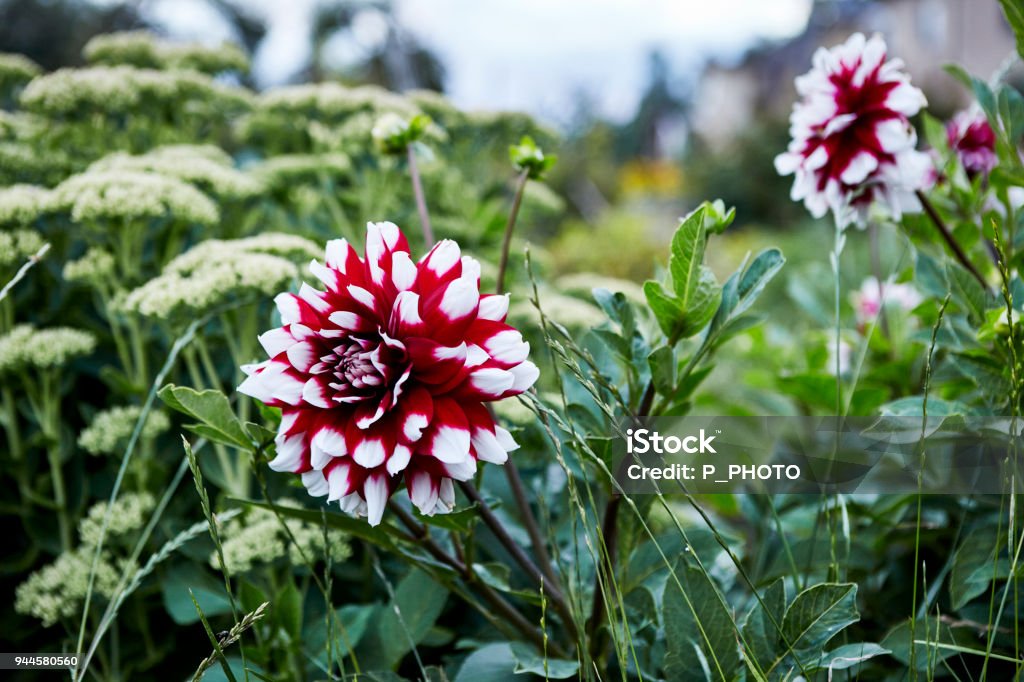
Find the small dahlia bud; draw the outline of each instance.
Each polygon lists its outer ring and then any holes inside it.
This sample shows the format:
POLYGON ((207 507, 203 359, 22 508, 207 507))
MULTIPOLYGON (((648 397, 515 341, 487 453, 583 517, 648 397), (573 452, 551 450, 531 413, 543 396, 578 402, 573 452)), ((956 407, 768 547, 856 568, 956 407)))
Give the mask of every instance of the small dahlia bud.
POLYGON ((384 152, 388 154, 404 154, 408 146, 422 138, 431 123, 430 118, 424 115, 417 115, 407 119, 394 112, 388 112, 379 117, 371 130, 371 136, 384 152))
POLYGON ((515 169, 519 172, 527 172, 530 179, 541 179, 557 160, 555 155, 546 155, 541 148, 537 146, 533 139, 528 136, 524 136, 518 145, 514 145, 509 148, 510 159, 515 169))
POLYGON ((927 103, 922 92, 911 84, 900 59, 886 60, 886 44, 877 36, 867 39, 857 32, 842 45, 829 49, 821 48, 815 53, 812 70, 795 80, 800 97, 790 117, 792 141, 787 151, 775 159, 776 170, 782 175, 795 175, 791 195, 794 201, 802 201, 814 217, 823 217, 830 209, 844 224, 853 219, 863 219, 868 207, 877 200, 897 218, 903 212, 919 212, 920 206, 914 192, 927 186, 931 164, 927 155, 916 149, 916 134, 909 121, 927 103))
POLYGON ((951 149, 956 153, 969 177, 988 175, 998 162, 995 150, 995 134, 984 113, 976 106, 955 115, 946 128, 948 142, 951 149))
POLYGON ((325 262, 312 261, 310 271, 324 284, 324 291, 303 284, 298 294, 282 293, 275 298, 283 325, 258 337, 270 360, 242 368, 249 375, 237 390, 282 411, 272 469, 299 474, 309 493, 336 502, 347 512, 367 517, 371 525, 379 524, 389 495, 403 483, 411 501, 424 514, 444 513, 454 508, 454 481, 467 481, 476 473, 478 460, 502 465, 517 446, 510 433, 497 424, 483 404, 523 393, 534 384, 540 371, 528 358, 529 345, 517 330, 505 323, 509 300, 505 295, 480 295, 480 263, 463 255, 455 242, 443 239, 421 260, 413 262, 405 236, 393 223, 370 223, 363 258, 343 239, 327 243, 325 262))

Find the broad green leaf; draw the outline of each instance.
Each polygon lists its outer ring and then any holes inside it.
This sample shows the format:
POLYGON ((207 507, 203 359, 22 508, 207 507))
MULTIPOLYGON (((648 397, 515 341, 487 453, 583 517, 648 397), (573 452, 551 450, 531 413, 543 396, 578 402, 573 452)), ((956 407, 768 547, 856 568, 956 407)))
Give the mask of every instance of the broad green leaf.
POLYGON ((523 678, 513 672, 518 663, 509 644, 504 643, 486 645, 471 654, 466 658, 453 682, 522 682, 523 678))
POLYGON ((667 346, 661 346, 648 355, 648 362, 650 367, 652 380, 658 393, 662 395, 671 395, 674 391, 676 383, 676 362, 673 349, 667 346))
POLYGON ((189 593, 190 589, 206 617, 221 615, 231 612, 230 603, 224 591, 224 584, 197 564, 177 564, 170 568, 161 582, 163 601, 166 610, 174 622, 180 625, 190 625, 200 620, 189 593))
POLYGON ((567 660, 548 658, 544 658, 528 645, 521 642, 512 642, 511 647, 513 655, 516 659, 516 666, 514 672, 518 674, 529 673, 541 676, 547 679, 564 679, 576 676, 579 666, 579 662, 575 660, 567 660))
POLYGON ((382 655, 388 667, 396 665, 411 649, 410 639, 413 644, 421 642, 440 615, 447 600, 448 591, 424 572, 414 568, 397 586, 393 602, 383 610, 377 633, 382 655), (396 606, 401 615, 401 619, 396 611, 396 606))
POLYGON ((698 284, 690 299, 684 313, 680 328, 676 332, 680 338, 688 338, 700 332, 714 316, 719 307, 722 295, 722 289, 718 284, 713 272, 708 268, 702 266, 700 270, 698 284))
POLYGON ((674 292, 680 301, 684 310, 688 310, 691 304, 691 300, 698 287, 706 242, 706 229, 704 223, 705 211, 703 207, 690 214, 680 225, 672 239, 669 267, 674 292))
POLYGON ((875 643, 854 643, 841 646, 830 652, 824 653, 815 668, 829 670, 845 670, 877 656, 889 654, 889 650, 875 643))
POLYGON ((720 304, 712 322, 711 329, 716 338, 716 343, 720 343, 730 336, 759 322, 761 318, 743 317, 743 313, 748 310, 786 262, 780 250, 772 248, 759 253, 752 262, 731 275, 722 290, 720 304))
POLYGON ((1015 35, 1018 54, 1024 59, 1024 7, 1019 0, 999 0, 1007 19, 1015 35))
MULTIPOLYGON (((338 658, 349 655, 350 648, 354 650, 368 630, 369 625, 379 618, 379 611, 382 607, 378 604, 349 604, 335 610, 335 615, 330 624, 334 641, 334 657, 338 658)), ((308 623, 303 631, 302 640, 308 653, 316 654, 321 661, 326 661, 327 622, 325 617, 321 616, 308 623)))
POLYGON ((591 292, 599 306, 612 321, 619 325, 622 335, 627 338, 631 337, 636 328, 636 321, 634 309, 628 299, 620 292, 613 293, 603 288, 596 288, 591 292))
POLYGON ((195 430, 204 437, 213 441, 247 450, 252 449, 252 444, 242 425, 235 415, 226 396, 219 391, 210 389, 199 392, 189 387, 181 387, 169 384, 160 389, 158 395, 166 405, 195 419, 201 423, 195 430))
POLYGON ((674 336, 675 331, 681 322, 685 310, 680 300, 666 293, 661 284, 652 280, 647 280, 643 286, 643 290, 649 306, 655 317, 663 333, 670 338, 674 336))
POLYGON ((962 608, 974 598, 986 592, 993 578, 997 573, 997 567, 994 561, 998 543, 994 533, 976 531, 966 536, 955 554, 949 580, 949 589, 952 608, 958 610, 962 608))
MULTIPOLYGON (((880 407, 881 415, 897 417, 923 416, 924 402, 923 396, 912 396, 892 401, 880 407)), ((928 416, 941 417, 970 414, 970 409, 964 404, 954 401, 948 401, 929 395, 927 403, 928 416)))
POLYGON ((424 524, 447 530, 459 532, 467 532, 474 526, 479 518, 476 503, 462 509, 445 514, 437 514, 429 516, 421 514, 414 506, 413 511, 416 518, 424 524))
POLYGON ((778 656, 780 649, 780 640, 779 629, 781 628, 786 608, 785 585, 783 579, 779 578, 765 589, 761 602, 756 602, 744 622, 742 630, 749 655, 757 662, 762 669, 768 669, 778 656))
POLYGON ((706 661, 713 680, 729 682, 735 678, 742 664, 736 642, 735 624, 730 613, 723 604, 712 582, 700 569, 688 565, 682 557, 676 564, 675 571, 683 590, 670 575, 666 583, 663 604, 666 650, 664 666, 666 678, 679 682, 702 682, 706 679, 702 666, 695 662, 695 652, 699 652, 706 661))
POLYGON ((953 300, 975 320, 980 322, 984 320, 988 299, 988 295, 977 280, 966 270, 958 264, 947 262, 946 267, 947 278, 951 286, 953 300))
MULTIPOLYGON (((785 613, 782 628, 785 639, 791 648, 790 652, 802 662, 811 662, 819 659, 823 648, 832 637, 849 625, 860 619, 856 604, 857 585, 852 583, 823 583, 804 590, 794 600, 785 613)), ((781 663, 782 656, 776 662, 781 663)))
POLYGON ((501 592, 511 594, 525 600, 539 605, 541 601, 541 596, 539 591, 513 589, 510 585, 511 572, 509 567, 505 564, 495 562, 485 564, 473 563, 473 569, 477 576, 486 584, 501 592))

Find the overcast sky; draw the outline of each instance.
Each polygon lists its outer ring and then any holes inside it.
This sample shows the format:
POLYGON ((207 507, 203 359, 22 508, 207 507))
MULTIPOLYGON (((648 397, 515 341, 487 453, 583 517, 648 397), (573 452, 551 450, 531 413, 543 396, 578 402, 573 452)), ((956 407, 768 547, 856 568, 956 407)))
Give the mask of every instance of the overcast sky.
MULTIPOLYGON (((586 91, 602 114, 620 120, 632 115, 645 82, 649 51, 659 49, 669 58, 674 75, 685 77, 708 57, 730 58, 758 40, 792 36, 803 29, 812 6, 809 0, 394 0, 399 22, 442 58, 446 68, 448 93, 461 107, 525 110, 553 121, 566 116, 577 92, 586 91)), ((263 86, 286 82, 308 60, 310 16, 317 0, 250 0, 271 18, 271 31, 255 58, 256 75, 263 86)), ((160 0, 149 5, 153 16, 174 34, 209 40, 223 39, 225 30, 201 0, 160 0)), ((381 22, 368 13, 357 23, 350 36, 331 47, 339 60, 354 59, 383 35, 381 22)))

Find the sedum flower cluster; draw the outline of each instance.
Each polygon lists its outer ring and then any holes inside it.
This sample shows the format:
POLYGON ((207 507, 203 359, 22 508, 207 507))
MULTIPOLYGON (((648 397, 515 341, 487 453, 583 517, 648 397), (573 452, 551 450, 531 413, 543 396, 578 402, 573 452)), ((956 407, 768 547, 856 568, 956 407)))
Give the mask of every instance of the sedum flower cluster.
MULTIPOLYGON (((15 589, 15 611, 39 619, 45 627, 50 627, 62 619, 79 616, 87 593, 89 577, 102 522, 107 510, 107 502, 94 505, 79 525, 79 546, 62 554, 53 562, 33 573, 15 589)), ((133 494, 122 495, 115 503, 107 530, 107 540, 127 544, 128 539, 145 525, 154 505, 153 497, 147 493, 133 494)), ((122 575, 132 567, 123 551, 112 551, 110 542, 106 542, 96 567, 94 594, 108 599, 113 596, 122 575)))
POLYGON ((75 222, 93 222, 103 220, 126 221, 157 218, 167 218, 183 223, 214 225, 219 219, 218 208, 207 196, 188 183, 173 177, 151 172, 127 170, 90 170, 68 178, 54 189, 51 198, 51 208, 69 213, 75 222))
POLYGON ((95 162, 89 167, 88 172, 120 171, 155 173, 187 182, 217 197, 229 199, 240 199, 254 196, 262 190, 262 185, 257 179, 234 168, 231 158, 218 148, 208 145, 166 145, 139 155, 120 153, 111 154, 95 162))
MULTIPOLYGON (((294 519, 283 520, 295 542, 290 538, 273 511, 254 507, 242 517, 237 517, 224 524, 222 546, 226 567, 231 574, 244 573, 261 564, 267 564, 284 557, 292 564, 298 566, 325 556, 323 529, 318 524, 294 519)), ((336 529, 328 529, 328 550, 333 561, 341 562, 350 557, 352 552, 347 534, 336 529)), ((221 569, 218 553, 213 551, 208 562, 216 569, 221 569)), ((278 506, 300 508, 299 504, 292 500, 284 499, 277 502, 278 506)))
POLYGON ((256 295, 270 295, 296 278, 299 271, 291 259, 306 259, 315 248, 312 242, 296 236, 276 233, 268 233, 254 237, 232 240, 207 240, 172 260, 161 274, 128 294, 122 305, 125 310, 149 317, 164 319, 203 314, 229 301, 256 295))
POLYGON ((215 47, 210 47, 196 43, 178 43, 162 39, 147 31, 126 31, 95 36, 84 47, 83 54, 87 61, 93 64, 114 65, 128 65, 143 68, 171 70, 176 69, 194 70, 209 74, 216 74, 228 71, 247 72, 249 67, 248 57, 237 45, 225 43, 215 47))
POLYGON ((26 184, 18 184, 0 189, 0 226, 14 226, 18 227, 29 226, 36 222, 48 209, 51 199, 51 192, 44 188, 26 184))
MULTIPOLYGON (((89 425, 79 435, 78 444, 81 448, 94 455, 106 454, 111 455, 123 452, 141 414, 141 408, 137 406, 116 406, 97 413, 89 425)), ((150 411, 140 434, 141 439, 151 440, 163 433, 170 427, 170 420, 165 413, 158 411, 150 411)))
POLYGON ((81 282, 89 284, 96 284, 106 281, 113 275, 116 265, 114 257, 109 251, 99 247, 90 248, 80 259, 67 262, 63 269, 63 278, 70 282, 81 282))
POLYGON ((27 83, 41 72, 41 68, 31 60, 19 54, 0 53, 0 101, 9 96, 18 88, 27 83))
POLYGON ((24 89, 20 98, 21 106, 27 111, 45 116, 84 120, 99 114, 128 114, 135 116, 161 112, 173 117, 186 102, 197 102, 210 109, 236 109, 249 107, 251 96, 243 89, 224 85, 203 74, 192 71, 162 71, 124 66, 99 66, 87 68, 65 68, 34 79, 24 89))
POLYGON ((251 172, 269 191, 280 191, 294 189, 296 185, 307 184, 319 184, 324 177, 331 179, 347 177, 353 168, 350 159, 344 154, 334 152, 318 154, 285 154, 273 156, 252 167, 251 172))
POLYGON ((38 233, 30 230, 15 230, 10 232, 0 232, 0 267, 4 267, 19 264, 39 250, 44 242, 38 233))
POLYGON ((0 337, 0 374, 24 370, 43 370, 61 366, 74 358, 92 353, 96 345, 96 338, 88 332, 72 328, 60 327, 37 329, 27 323, 15 327, 6 334, 0 337))

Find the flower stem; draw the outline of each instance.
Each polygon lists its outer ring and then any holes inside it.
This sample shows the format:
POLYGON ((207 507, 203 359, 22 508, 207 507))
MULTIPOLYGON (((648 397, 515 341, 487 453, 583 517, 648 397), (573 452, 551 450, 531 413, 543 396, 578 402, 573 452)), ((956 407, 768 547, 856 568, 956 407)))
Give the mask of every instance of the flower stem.
POLYGON ((37 262, 43 258, 50 248, 50 243, 44 243, 42 247, 34 254, 21 266, 14 276, 0 291, 0 301, 4 300, 10 291, 25 277, 28 272, 37 262))
MULTIPOLYGON (((426 527, 419 523, 400 505, 391 500, 388 505, 391 512, 395 514, 411 533, 413 538, 418 542, 436 559, 454 569, 464 581, 476 587, 485 600, 512 625, 542 650, 546 644, 543 634, 539 631, 517 610, 489 586, 481 581, 472 570, 461 559, 453 557, 446 552, 434 541, 426 527)), ((453 534, 453 544, 458 542, 453 534)), ((559 648, 559 655, 565 654, 559 648)))
POLYGON ((918 190, 916 194, 926 213, 957 259, 978 281, 984 289, 988 290, 988 284, 983 276, 969 259, 956 240, 926 195, 918 190))
MULTIPOLYGON (((510 535, 473 485, 465 481, 458 484, 470 500, 477 504, 482 518, 495 536, 512 557, 530 576, 538 585, 543 584, 544 577, 539 569, 510 535)), ((547 585, 546 593, 563 620, 573 639, 577 638, 578 634, 573 617, 563 594, 555 584, 547 585)))
POLYGON ((429 249, 433 247, 435 240, 430 221, 429 214, 421 181, 416 160, 415 150, 411 143, 407 147, 407 153, 408 165, 416 204, 420 220, 426 248, 429 249))
POLYGON ((517 177, 513 202, 510 212, 504 235, 496 283, 496 293, 500 294, 504 293, 504 285, 512 237, 529 175, 529 170, 523 170, 517 177))

